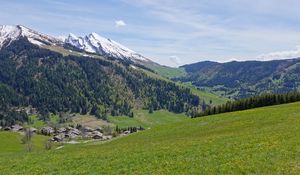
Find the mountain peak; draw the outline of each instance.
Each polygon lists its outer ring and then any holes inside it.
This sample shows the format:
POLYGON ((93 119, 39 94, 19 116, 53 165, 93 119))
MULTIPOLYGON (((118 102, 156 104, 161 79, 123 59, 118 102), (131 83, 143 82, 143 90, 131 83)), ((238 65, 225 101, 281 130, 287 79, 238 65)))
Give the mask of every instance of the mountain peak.
POLYGON ((9 44, 14 41, 22 37, 25 37, 32 43, 39 46, 46 45, 58 45, 62 46, 66 43, 71 45, 78 49, 83 50, 87 52, 99 54, 103 56, 117 58, 117 59, 128 60, 135 62, 139 61, 146 62, 152 62, 151 60, 141 55, 117 42, 107 38, 103 37, 98 34, 94 32, 90 33, 90 34, 83 37, 79 37, 74 34, 70 33, 67 38, 63 39, 58 37, 54 37, 43 34, 24 26, 20 25, 2 25, 0 28, 0 50, 4 46, 9 44))
POLYGON ((13 40, 14 40, 20 36, 21 32, 20 28, 17 26, 6 25, 2 25, 1 27, 0 25, 0 47, 1 49, 4 44, 8 44, 13 40))
POLYGON ((20 25, 12 26, 14 25, 1 25, 0 28, 0 47, 1 49, 4 45, 8 45, 12 42, 20 38, 21 37, 25 37, 32 43, 36 45, 41 45, 45 44, 54 45, 58 44, 62 45, 64 43, 57 38, 42 34, 27 27, 20 25))
POLYGON ((100 38, 107 39, 102 37, 101 36, 94 32, 90 33, 90 36, 97 38, 100 38))
POLYGON ((105 56, 112 57, 125 60, 138 61, 145 61, 150 62, 150 60, 143 56, 137 53, 117 42, 107 38, 103 37, 98 34, 94 32, 91 33, 83 37, 78 37, 73 34, 69 34, 69 36, 66 40, 65 42, 75 47, 83 50, 88 52, 95 53, 105 56))
POLYGON ((71 33, 70 32, 68 37, 75 38, 73 39, 78 39, 78 38, 75 34, 71 33))

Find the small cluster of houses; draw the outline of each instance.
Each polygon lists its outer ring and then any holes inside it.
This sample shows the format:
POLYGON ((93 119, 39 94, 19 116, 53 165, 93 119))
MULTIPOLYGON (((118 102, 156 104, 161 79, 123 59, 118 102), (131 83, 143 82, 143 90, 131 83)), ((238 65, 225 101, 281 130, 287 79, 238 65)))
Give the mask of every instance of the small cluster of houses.
POLYGON ((55 142, 61 142, 65 140, 85 139, 95 139, 108 140, 112 138, 112 135, 109 134, 104 136, 102 128, 98 127, 100 128, 93 129, 89 127, 84 127, 79 130, 79 129, 71 127, 63 127, 56 130, 55 130, 51 127, 47 126, 49 127, 43 127, 41 130, 41 134, 46 135, 53 135, 53 137, 51 140, 55 142))
MULTIPOLYGON (((94 129, 90 127, 86 127, 88 126, 78 128, 70 126, 67 127, 55 128, 49 126, 45 126, 44 128, 38 129, 32 127, 27 130, 33 133, 47 136, 51 136, 51 141, 56 142, 61 142, 73 140, 86 139, 90 139, 107 140, 111 139, 113 137, 113 133, 103 134, 105 133, 101 127, 94 129)), ((141 127, 139 128, 133 127, 129 127, 126 129, 117 129, 115 134, 114 135, 115 136, 119 135, 122 136, 126 135, 143 130, 145 130, 141 127)), ((6 131, 19 132, 23 132, 26 130, 20 125, 13 125, 8 127, 4 127, 4 128, 0 126, 0 130, 6 131)))
MULTIPOLYGON (((32 128, 34 127, 28 128, 31 133, 39 134, 42 135, 51 136, 51 141, 56 142, 61 142, 73 140, 84 139, 92 139, 107 140, 112 139, 113 135, 111 134, 104 134, 103 129, 100 127, 94 129, 90 127, 82 127, 79 129, 76 128, 71 126, 58 128, 54 128, 49 126, 45 126, 40 129, 32 128)), ((4 128, 0 126, 0 130, 18 132, 23 132, 26 130, 20 125, 15 125, 8 127, 4 127, 4 128)), ((127 135, 138 131, 125 130, 118 134, 123 135, 127 135)))
MULTIPOLYGON (((13 126, 1 127, 0 125, 0 130, 7 131, 20 132, 24 130, 24 128, 20 125, 11 125, 13 126)), ((36 132, 38 130, 34 128, 30 128, 31 133, 32 132, 36 132)))

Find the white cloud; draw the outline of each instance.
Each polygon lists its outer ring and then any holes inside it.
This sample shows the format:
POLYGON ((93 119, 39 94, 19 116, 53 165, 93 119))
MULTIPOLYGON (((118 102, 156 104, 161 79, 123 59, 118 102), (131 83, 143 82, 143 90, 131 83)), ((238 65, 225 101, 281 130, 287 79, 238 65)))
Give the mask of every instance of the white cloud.
POLYGON ((115 20, 115 25, 117 28, 124 27, 127 25, 123 20, 117 20, 116 22, 115 20))
POLYGON ((257 57, 257 59, 262 60, 267 60, 280 59, 284 59, 299 58, 300 56, 300 46, 297 46, 295 50, 280 51, 268 53, 266 54, 262 54, 257 57))

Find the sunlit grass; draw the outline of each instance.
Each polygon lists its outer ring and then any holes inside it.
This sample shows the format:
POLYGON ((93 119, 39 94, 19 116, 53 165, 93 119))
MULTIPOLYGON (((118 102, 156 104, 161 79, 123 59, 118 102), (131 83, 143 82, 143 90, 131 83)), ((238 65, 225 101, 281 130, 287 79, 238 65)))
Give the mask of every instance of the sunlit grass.
POLYGON ((65 146, 63 149, 58 150, 46 151, 42 153, 6 154, 0 153, 0 169, 2 174, 123 174, 299 174, 300 170, 300 103, 293 103, 284 105, 261 108, 194 119, 188 119, 184 121, 152 127, 151 129, 124 137, 102 144, 85 144, 65 146))
POLYGON ((143 128, 147 128, 156 126, 164 124, 168 124, 176 122, 188 120, 189 119, 186 115, 182 114, 175 114, 164 110, 156 111, 152 112, 154 113, 149 113, 148 110, 138 110, 134 111, 134 116, 135 117, 131 118, 127 116, 110 116, 108 121, 116 125, 121 128, 132 127, 137 127, 142 126, 143 128))

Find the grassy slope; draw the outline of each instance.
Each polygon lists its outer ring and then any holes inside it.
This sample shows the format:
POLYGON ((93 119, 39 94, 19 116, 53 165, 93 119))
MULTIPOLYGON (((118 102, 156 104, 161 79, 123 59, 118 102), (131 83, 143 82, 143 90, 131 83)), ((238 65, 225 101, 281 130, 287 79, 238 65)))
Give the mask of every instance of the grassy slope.
POLYGON ((132 118, 127 117, 129 116, 122 116, 118 117, 112 116, 109 117, 109 122, 114 123, 112 124, 118 125, 119 128, 125 128, 130 126, 134 126, 138 127, 141 126, 145 128, 171 123, 182 121, 189 120, 189 118, 183 114, 175 114, 164 110, 156 111, 155 111, 151 114, 149 114, 148 110, 140 110, 138 111, 134 111, 135 116, 132 118))
MULTIPOLYGON (((206 101, 204 102, 209 103, 210 100, 212 100, 212 104, 214 105, 218 105, 226 103, 229 99, 222 97, 216 95, 212 93, 198 89, 194 86, 190 84, 186 83, 184 83, 176 82, 177 85, 182 86, 188 88, 190 88, 193 94, 199 96, 200 99, 206 101)), ((143 71, 149 76, 153 77, 154 78, 163 80, 167 81, 171 81, 171 80, 160 75, 150 72, 146 70, 140 69, 143 71)))
MULTIPOLYGON (((16 153, 24 153, 25 149, 25 145, 21 144, 21 140, 22 136, 18 133, 12 132, 0 132, 0 156, 1 154, 16 153)), ((33 149, 34 152, 41 151, 43 151, 44 147, 44 142, 49 139, 48 137, 39 135, 34 135, 32 139, 33 149)), ((1 171, 0 173, 1 175, 1 171)))
POLYGON ((201 118, 193 119, 178 123, 161 126, 142 132, 108 142, 103 144, 97 143, 78 145, 70 145, 59 150, 50 151, 43 153, 0 155, 0 165, 1 173, 6 175, 11 174, 298 174, 300 171, 300 103, 294 103, 283 105, 256 109, 201 118))
MULTIPOLYGON (((166 77, 165 80, 169 80, 166 78, 174 78, 184 76, 186 75, 184 68, 175 68, 158 65, 148 65, 149 68, 155 71, 158 75, 152 74, 149 75, 156 78, 164 79, 161 77, 166 77)), ((177 83, 179 84, 186 87, 190 88, 194 94, 199 96, 199 97, 207 102, 211 101, 212 99, 213 105, 218 105, 226 103, 229 99, 221 97, 218 96, 212 93, 202 90, 197 89, 196 87, 190 84, 186 83, 177 83)))
MULTIPOLYGON (((47 123, 39 119, 37 115, 33 115, 29 117, 31 118, 30 119, 31 123, 29 124, 25 124, 26 127, 33 127, 38 129, 48 125, 47 123)), ((50 119, 48 123, 57 124, 59 123, 59 116, 57 115, 51 114, 49 118, 50 119)))
POLYGON ((177 122, 186 120, 190 119, 186 115, 182 114, 176 114, 165 110, 155 111, 151 114, 146 110, 135 110, 133 119, 127 116, 109 116, 108 121, 98 119, 94 116, 90 115, 85 115, 75 114, 77 115, 71 119, 73 120, 66 123, 60 124, 58 120, 59 115, 50 115, 50 122, 44 122, 38 119, 39 118, 35 115, 30 116, 31 124, 27 124, 24 126, 30 127, 39 128, 38 129, 51 124, 61 127, 66 126, 70 124, 76 126, 76 124, 80 124, 84 126, 88 126, 94 128, 108 126, 115 128, 117 124, 119 128, 136 127, 142 126, 143 128, 147 128, 159 125, 177 122))
POLYGON ((88 114, 86 115, 81 115, 77 114, 73 119, 72 117, 72 122, 69 123, 72 124, 75 126, 77 125, 75 124, 80 124, 84 126, 87 126, 92 128, 96 128, 102 126, 110 126, 114 127, 113 124, 109 123, 106 121, 99 119, 98 119, 94 116, 88 114))
POLYGON ((158 74, 162 76, 164 76, 168 78, 173 78, 185 76, 186 74, 185 70, 182 68, 176 68, 170 67, 159 65, 149 65, 146 67, 148 67, 153 70, 158 74))
POLYGON ((183 84, 185 86, 189 87, 194 94, 197 95, 207 103, 210 103, 208 102, 212 101, 212 104, 217 106, 218 105, 224 104, 228 101, 230 100, 227 98, 221 97, 209 92, 202 90, 198 89, 194 86, 190 84, 186 83, 180 83, 183 84))

